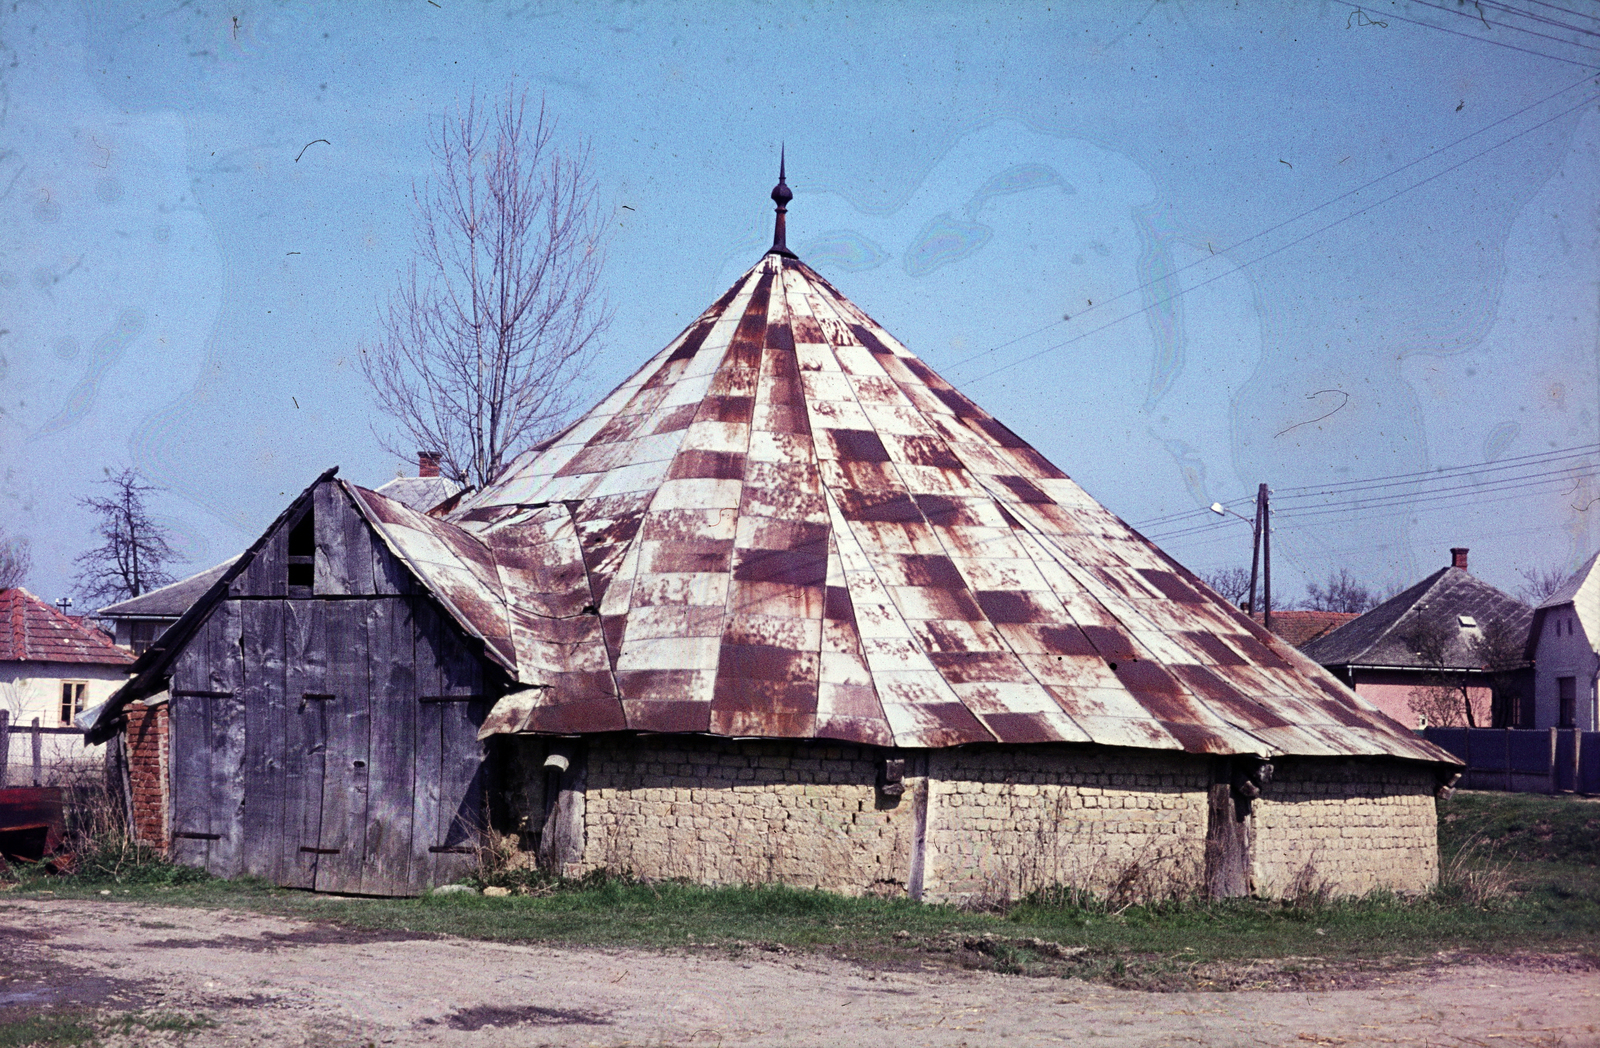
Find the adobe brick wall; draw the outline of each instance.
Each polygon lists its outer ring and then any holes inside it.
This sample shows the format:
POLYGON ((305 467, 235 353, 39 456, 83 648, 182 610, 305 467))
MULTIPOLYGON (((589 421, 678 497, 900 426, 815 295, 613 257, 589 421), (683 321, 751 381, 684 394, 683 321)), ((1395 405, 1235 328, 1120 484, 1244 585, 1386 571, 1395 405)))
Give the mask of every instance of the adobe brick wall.
MULTIPOLYGON (((1054 884, 1139 898, 1200 890, 1203 882, 1211 758, 1181 753, 1057 746, 907 752, 906 792, 897 800, 881 797, 875 786, 882 750, 839 744, 654 736, 601 736, 588 739, 579 859, 562 871, 574 876, 597 870, 712 884, 779 882, 852 894, 906 895, 919 875, 926 901, 1002 900, 1054 884), (914 870, 919 831, 922 835, 921 870, 914 870)), ((1256 807, 1252 872, 1257 895, 1291 894, 1305 875, 1339 895, 1379 889, 1424 890, 1438 878, 1431 770, 1394 762, 1277 759, 1278 774, 1256 807)), ((542 761, 542 742, 525 742, 542 761)))
POLYGON ((1439 877, 1433 770, 1397 762, 1277 757, 1273 781, 1255 805, 1252 857, 1255 893, 1275 897, 1325 887, 1335 895, 1360 895, 1379 888, 1412 894, 1433 888, 1439 877))
POLYGON ((646 736, 593 739, 588 749, 584 859, 575 874, 597 869, 717 884, 772 882, 858 894, 871 890, 903 895, 911 855, 912 807, 904 797, 894 808, 878 809, 876 752, 855 746, 646 736))
POLYGON ((169 754, 167 705, 146 706, 141 703, 131 703, 126 709, 126 734, 134 834, 136 840, 165 853, 169 844, 168 821, 167 771, 169 754))
POLYGON ((928 823, 924 898, 936 902, 1019 898, 1038 888, 1060 885, 1106 894, 1117 889, 1139 897, 1159 896, 1202 884, 1207 817, 1208 761, 1188 755, 1148 751, 1031 747, 1000 750, 947 751, 930 754, 928 823))

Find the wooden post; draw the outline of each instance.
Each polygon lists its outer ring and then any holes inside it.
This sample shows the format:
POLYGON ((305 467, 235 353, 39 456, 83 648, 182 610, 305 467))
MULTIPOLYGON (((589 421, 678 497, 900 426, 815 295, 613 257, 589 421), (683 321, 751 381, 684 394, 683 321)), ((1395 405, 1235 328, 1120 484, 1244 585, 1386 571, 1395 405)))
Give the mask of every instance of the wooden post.
POLYGON ((1549 728, 1549 748, 1548 761, 1549 793, 1553 795, 1558 792, 1559 780, 1557 764, 1558 760, 1558 728, 1553 726, 1549 728))
POLYGON ((1511 728, 1504 728, 1505 751, 1504 755, 1505 781, 1505 792, 1512 792, 1511 732, 1511 728))
POLYGON ((1573 794, 1581 794, 1584 783, 1582 776, 1584 769, 1584 732, 1573 727, 1573 794))
POLYGON ((1212 782, 1208 794, 1208 820, 1204 857, 1207 895, 1212 898, 1246 897, 1250 891, 1250 826, 1234 795, 1232 760, 1213 757, 1212 782))
POLYGON ((35 717, 31 720, 32 752, 32 786, 37 787, 42 786, 42 737, 39 718, 35 717))
POLYGON ((10 740, 10 712, 5 710, 0 710, 0 788, 5 788, 7 784, 10 740))

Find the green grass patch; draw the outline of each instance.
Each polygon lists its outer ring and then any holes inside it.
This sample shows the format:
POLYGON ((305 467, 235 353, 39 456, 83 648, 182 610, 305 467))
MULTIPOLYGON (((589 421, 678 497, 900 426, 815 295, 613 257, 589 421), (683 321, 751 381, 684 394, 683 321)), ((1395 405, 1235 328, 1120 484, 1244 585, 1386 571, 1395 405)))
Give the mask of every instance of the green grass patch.
POLYGON ((60 1048, 91 1043, 99 1035, 99 1027, 90 1015, 79 1013, 43 1013, 10 1020, 0 1018, 0 1048, 60 1048))
POLYGON ((1378 893, 1360 899, 1178 900, 1117 907, 1075 891, 1044 892, 985 913, 895 899, 859 898, 773 885, 716 888, 602 877, 560 882, 530 871, 500 871, 474 882, 512 889, 508 897, 463 893, 400 899, 355 899, 274 888, 259 881, 221 881, 156 862, 144 873, 86 863, 71 876, 28 876, 19 890, 173 905, 245 909, 325 922, 350 935, 445 935, 533 943, 766 953, 819 950, 870 965, 903 968, 966 966, 1029 974, 1079 975, 1133 988, 1339 985, 1362 973, 1436 962, 1439 955, 1490 958, 1532 954, 1565 956, 1568 963, 1600 966, 1594 944, 1600 941, 1600 836, 1592 832, 1600 805, 1573 798, 1462 793, 1439 805, 1443 878, 1439 889, 1418 899, 1378 893))

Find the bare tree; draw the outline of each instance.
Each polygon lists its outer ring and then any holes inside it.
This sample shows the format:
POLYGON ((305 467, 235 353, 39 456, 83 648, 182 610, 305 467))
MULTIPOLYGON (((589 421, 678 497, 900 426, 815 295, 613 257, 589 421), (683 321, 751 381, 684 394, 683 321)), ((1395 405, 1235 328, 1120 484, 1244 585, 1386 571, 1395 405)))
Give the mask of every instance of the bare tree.
POLYGON ((1219 569, 1200 575, 1200 579, 1233 605, 1242 607, 1249 595, 1250 573, 1247 569, 1237 567, 1219 569))
POLYGON ((1567 580, 1568 574, 1562 567, 1556 566, 1547 568, 1526 568, 1518 571, 1524 582, 1517 589, 1517 596, 1526 603, 1536 607, 1556 592, 1567 580))
POLYGON ((1523 672, 1529 665, 1526 655, 1528 632, 1526 622, 1520 630, 1497 617, 1481 624, 1477 635, 1470 639, 1468 646, 1474 660, 1482 667, 1491 690, 1491 726, 1512 727, 1518 720, 1518 702, 1522 698, 1523 672))
POLYGON ((3 530, 0 530, 0 590, 22 585, 31 569, 31 552, 27 540, 21 537, 7 538, 3 530))
POLYGON ((1417 657, 1424 671, 1418 685, 1408 695, 1408 707, 1414 712, 1426 717, 1429 724, 1435 726, 1456 726, 1464 720, 1466 727, 1477 727, 1477 713, 1472 703, 1471 688, 1473 681, 1470 669, 1459 664, 1456 648, 1457 633, 1441 619, 1421 616, 1408 625, 1400 637, 1417 657))
POLYGON ((1305 609, 1310 610, 1350 613, 1363 613, 1377 606, 1381 599, 1375 590, 1359 582, 1345 567, 1329 573, 1326 584, 1320 585, 1314 581, 1307 584, 1307 595, 1302 604, 1305 609))
POLYGON ((362 367, 381 410, 396 420, 401 440, 380 440, 392 453, 409 458, 417 448, 440 453, 442 472, 461 483, 481 486, 493 480, 514 455, 552 432, 574 404, 573 382, 613 315, 599 286, 604 257, 596 184, 586 143, 564 152, 551 142, 556 123, 541 103, 535 116, 527 116, 526 94, 513 88, 493 107, 475 93, 441 120, 429 144, 434 170, 425 185, 413 189, 415 255, 380 317, 380 335, 362 350, 362 367))
POLYGON ((147 496, 161 489, 144 483, 136 470, 127 467, 114 474, 108 470, 104 483, 112 490, 108 498, 83 497, 77 503, 100 517, 96 532, 102 544, 75 557, 79 569, 74 585, 92 606, 128 599, 174 581, 166 565, 185 560, 171 548, 168 531, 152 519, 145 504, 147 496))

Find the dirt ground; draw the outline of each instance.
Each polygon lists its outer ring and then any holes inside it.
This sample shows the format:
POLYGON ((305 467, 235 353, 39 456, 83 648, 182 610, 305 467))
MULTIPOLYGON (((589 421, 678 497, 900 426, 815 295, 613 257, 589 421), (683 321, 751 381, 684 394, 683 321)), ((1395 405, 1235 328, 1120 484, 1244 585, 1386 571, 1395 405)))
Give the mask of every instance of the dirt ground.
POLYGON ((144 1030, 108 1036, 107 1044, 342 1046, 732 1046, 736 1045, 943 1046, 1092 1044, 1105 1046, 1408 1045, 1600 1045, 1600 974, 1476 965, 1397 974, 1360 988, 1315 992, 1148 993, 1120 990, 1070 979, 1043 979, 959 971, 876 971, 820 956, 662 954, 630 950, 560 949, 351 931, 271 916, 130 904, 9 899, 0 901, 0 1019, 13 1019, 37 1008, 81 1007, 204 1016, 216 1024, 190 1031, 144 1030))

